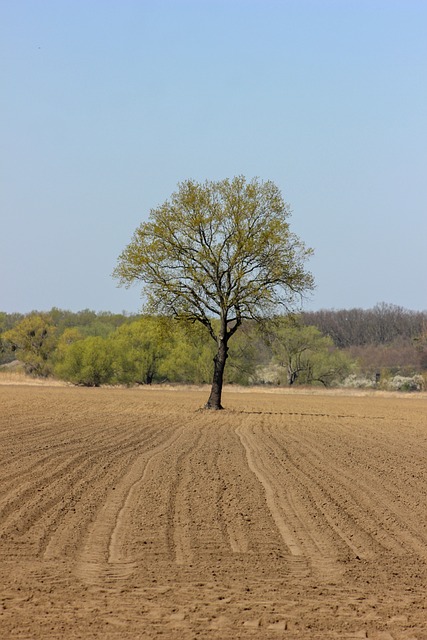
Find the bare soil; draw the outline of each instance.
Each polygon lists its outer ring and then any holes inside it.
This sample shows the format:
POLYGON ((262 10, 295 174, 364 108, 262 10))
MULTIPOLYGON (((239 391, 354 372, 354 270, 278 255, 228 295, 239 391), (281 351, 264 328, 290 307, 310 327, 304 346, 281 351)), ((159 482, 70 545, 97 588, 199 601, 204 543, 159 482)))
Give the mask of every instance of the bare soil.
POLYGON ((82 388, 0 385, 0 639, 213 639, 218 640, 284 638, 290 639, 369 638, 376 640, 427 639, 427 470, 427 396, 310 394, 226 391, 223 400, 227 410, 220 412, 197 411, 207 399, 207 390, 160 389, 86 389, 82 388))

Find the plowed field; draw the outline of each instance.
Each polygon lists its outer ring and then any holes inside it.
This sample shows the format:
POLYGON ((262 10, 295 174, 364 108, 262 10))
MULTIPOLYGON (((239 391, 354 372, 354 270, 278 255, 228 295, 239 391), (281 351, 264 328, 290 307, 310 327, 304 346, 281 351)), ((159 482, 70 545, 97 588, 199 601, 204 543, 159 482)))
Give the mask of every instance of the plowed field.
POLYGON ((64 387, 0 386, 0 639, 167 639, 368 638, 380 640, 427 639, 427 430, 427 396, 365 396, 227 391, 224 395, 225 412, 197 411, 207 398, 207 390, 109 389, 79 389, 64 387))

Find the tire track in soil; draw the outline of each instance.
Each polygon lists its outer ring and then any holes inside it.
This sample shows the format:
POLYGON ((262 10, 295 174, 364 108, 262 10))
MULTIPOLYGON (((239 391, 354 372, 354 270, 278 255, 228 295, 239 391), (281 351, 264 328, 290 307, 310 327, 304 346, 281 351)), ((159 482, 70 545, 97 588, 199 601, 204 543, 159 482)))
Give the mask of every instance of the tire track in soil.
MULTIPOLYGON (((135 445, 135 435, 124 434, 120 440, 108 431, 104 436, 101 445, 93 443, 93 438, 78 439, 75 443, 75 447, 70 448, 70 442, 63 442, 59 444, 29 449, 28 443, 26 443, 25 451, 27 460, 36 457, 38 452, 41 453, 47 449, 56 449, 55 453, 40 457, 31 463, 21 464, 19 470, 14 473, 7 472, 5 480, 2 477, 2 495, 1 502, 10 502, 14 497, 20 505, 25 497, 25 486, 33 488, 36 477, 40 487, 62 475, 62 471, 67 472, 67 464, 71 468, 76 461, 87 459, 94 455, 98 458, 104 453, 108 452, 114 447, 126 451, 126 442, 130 452, 135 445), (20 479, 19 488, 16 488, 16 479, 20 479), (88 449, 84 447, 86 440, 88 444, 88 449), (108 445, 108 439, 113 442, 108 445)), ((16 456, 22 461, 22 451, 16 456)), ((58 433, 51 435, 58 438, 58 433)), ((2 512, 3 519, 6 514, 2 512)))
POLYGON ((44 536, 44 557, 49 560, 66 553, 68 546, 71 550, 75 545, 77 539, 82 539, 96 516, 99 509, 99 504, 105 502, 108 492, 112 492, 117 479, 123 474, 123 469, 128 469, 140 454, 156 444, 160 437, 160 433, 150 429, 137 437, 134 435, 119 439, 119 442, 112 440, 108 446, 99 446, 99 455, 92 455, 90 469, 86 476, 73 478, 72 482, 68 480, 72 488, 72 501, 62 505, 56 515, 56 519, 46 528, 44 536))
MULTIPOLYGON (((384 473, 380 483, 377 475, 362 473, 359 466, 337 465, 330 459, 326 470, 321 462, 325 459, 310 444, 303 442, 301 438, 292 436, 287 439, 298 445, 295 451, 288 455, 288 461, 293 467, 317 505, 335 504, 334 512, 340 511, 342 517, 345 513, 348 518, 348 525, 353 539, 360 538, 359 549, 353 549, 360 558, 373 559, 376 554, 386 551, 399 555, 406 555, 409 547, 423 559, 427 559, 427 537, 422 536, 414 521, 414 513, 409 504, 404 504, 389 486, 389 473, 384 473), (329 485, 334 492, 333 498, 327 489, 329 485), (367 551, 368 546, 372 551, 367 551)), ((322 513, 333 528, 332 516, 327 516, 327 509, 323 508, 322 513)), ((365 442, 365 456, 370 444, 365 442)), ((375 455, 371 453, 370 462, 375 455)))
MULTIPOLYGON (((266 503, 264 487, 248 465, 247 454, 235 427, 231 428, 228 420, 224 420, 223 431, 216 440, 217 454, 215 462, 221 481, 218 501, 219 519, 223 523, 224 535, 228 538, 230 549, 235 556, 248 554, 251 559, 253 565, 257 564, 261 566, 273 557, 280 559, 286 554, 288 563, 292 558, 295 568, 300 562, 297 556, 290 555, 287 547, 283 547, 284 543, 283 538, 279 532, 266 503)), ((236 416, 232 422, 242 421, 236 416)))
POLYGON ((214 460, 216 474, 220 480, 216 494, 217 516, 224 540, 228 540, 229 546, 233 554, 248 554, 250 547, 250 533, 249 528, 250 516, 245 512, 244 499, 242 492, 242 482, 235 482, 239 475, 237 471, 239 456, 239 451, 234 440, 236 437, 233 431, 231 433, 234 437, 230 440, 230 430, 226 430, 229 442, 222 436, 220 440, 224 446, 216 449, 214 460))
POLYGON ((170 489, 169 523, 170 529, 169 537, 175 559, 176 565, 188 565, 195 561, 204 561, 209 562, 211 558, 231 553, 232 549, 227 529, 229 523, 224 520, 222 501, 225 485, 218 467, 218 459, 220 452, 219 441, 224 445, 226 431, 221 429, 221 418, 209 416, 209 425, 202 428, 193 426, 189 434, 191 442, 187 444, 186 451, 180 454, 176 463, 175 480, 170 489))
POLYGON ((78 577, 89 584, 114 586, 117 580, 126 578, 133 572, 135 565, 133 558, 126 557, 122 554, 120 538, 122 529, 126 528, 135 500, 135 495, 143 487, 147 475, 156 463, 157 459, 175 444, 182 434, 182 428, 175 428, 172 433, 153 447, 150 451, 139 456, 127 472, 116 485, 114 489, 114 494, 110 493, 107 500, 98 512, 94 521, 89 528, 88 534, 79 555, 75 570, 78 577))
MULTIPOLYGON (((309 575, 313 572, 323 581, 334 583, 341 580, 343 572, 342 568, 339 564, 335 546, 331 544, 329 537, 324 535, 308 518, 302 503, 298 497, 294 487, 294 483, 283 477, 283 464, 277 457, 277 448, 268 448, 266 442, 266 431, 262 429, 263 436, 254 437, 250 428, 238 427, 236 431, 246 452, 248 465, 264 488, 268 507, 291 557, 290 565, 292 572, 300 577, 309 575)), ((334 529, 343 538, 343 533, 334 525, 334 529)), ((345 541, 351 545, 350 540, 345 541)))
POLYGON ((3 539, 21 541, 25 538, 34 545, 37 554, 44 554, 45 558, 51 558, 64 552, 65 538, 75 537, 76 531, 83 524, 81 520, 77 522, 76 507, 79 503, 78 514, 82 515, 82 496, 93 491, 95 481, 106 475, 105 468, 99 467, 99 462, 105 454, 115 450, 116 462, 122 458, 127 458, 140 443, 128 435, 119 439, 120 453, 116 452, 117 446, 114 441, 99 447, 95 452, 73 453, 70 459, 69 451, 61 455, 62 459, 53 466, 41 467, 34 470, 32 483, 28 480, 21 486, 16 487, 14 492, 9 492, 4 499, 5 503, 1 512, 1 520, 0 531, 3 539), (61 539, 63 546, 58 546, 61 539))
POLYGON ((192 459, 193 453, 197 447, 202 437, 201 431, 195 435, 194 442, 179 454, 174 465, 174 472, 175 480, 170 484, 169 495, 169 502, 167 510, 167 527, 166 536, 170 553, 177 565, 183 565, 191 563, 194 544, 194 540, 190 530, 192 518, 191 493, 190 487, 192 483, 192 479, 189 473, 189 468, 193 463, 192 459))
MULTIPOLYGON (((209 424, 202 428, 196 424, 189 432, 186 450, 179 455, 176 461, 174 471, 175 479, 169 489, 169 544, 173 556, 177 565, 189 565, 195 562, 217 562, 219 557, 228 557, 247 554, 250 550, 254 518, 254 504, 248 504, 248 485, 243 483, 239 462, 246 459, 240 456, 241 444, 235 433, 222 418, 209 416, 209 424)), ((253 475, 249 473, 250 484, 253 475)), ((265 531, 262 541, 265 545, 265 531)))
POLYGON ((303 552, 291 530, 287 522, 286 513, 283 504, 283 492, 275 481, 271 474, 268 473, 266 467, 263 462, 259 447, 253 442, 246 431, 246 434, 241 427, 235 430, 245 450, 247 459, 248 466, 263 486, 265 491, 267 504, 272 516, 288 550, 291 556, 302 557, 303 552))
POLYGON ((64 494, 72 487, 78 494, 80 482, 85 484, 90 480, 92 470, 91 461, 82 456, 76 456, 74 461, 60 465, 60 471, 57 466, 55 473, 50 476, 40 478, 31 486, 22 492, 15 493, 12 500, 6 503, 3 509, 1 525, 1 535, 5 538, 30 538, 36 546, 38 554, 42 553, 45 539, 56 523, 64 505, 64 494))
MULTIPOLYGON (((344 502, 339 500, 340 488, 337 484, 340 480, 335 480, 333 495, 324 485, 325 472, 321 468, 316 476, 310 470, 310 459, 303 459, 300 466, 294 463, 295 452, 291 447, 297 443, 296 452, 299 446, 298 438, 292 439, 287 435, 286 458, 283 467, 286 476, 284 482, 293 487, 294 496, 299 495, 298 503, 301 511, 300 520, 305 523, 306 528, 311 522, 310 531, 324 531, 317 534, 324 537, 323 546, 328 538, 331 549, 341 547, 341 555, 368 559, 372 557, 371 538, 362 528, 358 527, 356 523, 343 507, 344 502)), ((265 437, 265 447, 268 441, 272 443, 269 448, 271 457, 275 456, 277 451, 284 450, 281 442, 269 433, 265 437)))
POLYGON ((238 473, 232 474, 236 467, 234 460, 238 440, 219 416, 209 416, 209 425, 201 428, 196 425, 189 434, 192 442, 187 444, 186 451, 180 454, 176 463, 176 478, 170 489, 170 526, 174 533, 168 536, 173 541, 172 545, 176 563, 180 565, 188 565, 195 561, 203 560, 210 563, 210 558, 246 553, 249 549, 248 516, 242 512, 235 494, 239 492, 238 473), (227 466, 224 461, 224 452, 228 452, 227 466), (229 507, 235 505, 235 510, 229 507))

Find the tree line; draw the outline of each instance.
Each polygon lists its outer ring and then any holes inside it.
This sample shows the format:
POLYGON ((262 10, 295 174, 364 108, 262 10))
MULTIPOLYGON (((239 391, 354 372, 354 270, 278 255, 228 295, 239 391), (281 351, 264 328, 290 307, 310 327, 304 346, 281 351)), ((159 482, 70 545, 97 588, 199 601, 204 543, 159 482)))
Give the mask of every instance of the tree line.
POLYGON ((358 308, 337 310, 324 310, 302 313, 302 321, 307 325, 314 325, 325 335, 329 336, 337 347, 358 363, 359 370, 365 375, 371 376, 382 371, 389 375, 411 375, 427 371, 427 312, 407 310, 403 307, 382 302, 366 310, 358 308))
POLYGON ((323 310, 306 312, 302 313, 302 320, 307 325, 314 325, 324 334, 330 336, 336 346, 342 349, 349 347, 369 345, 383 345, 392 343, 396 340, 415 340, 427 331, 427 312, 411 311, 399 306, 382 302, 367 310, 357 308, 337 310, 323 310))
MULTIPOLYGON (((205 384, 211 381, 215 346, 203 326, 186 324, 164 316, 130 315, 85 310, 75 313, 54 308, 47 313, 12 314, 0 313, 0 364, 4 365, 17 359, 28 375, 47 377, 53 376, 77 385, 96 386, 107 384, 138 385, 156 383, 180 383, 205 384)), ((298 315, 282 315, 262 324, 246 321, 230 344, 229 359, 224 381, 231 384, 321 385, 327 387, 341 384, 352 375, 374 379, 376 374, 412 376, 427 371, 427 313, 410 311, 382 304, 368 310, 348 310, 309 312, 298 315), (383 330, 368 333, 367 328, 380 311, 383 330), (333 337, 338 326, 343 347, 336 344, 333 337), (360 331, 355 331, 356 322, 345 322, 345 317, 358 319, 360 331), (394 327, 384 342, 384 330, 386 326, 394 327), (397 319, 401 322, 401 330, 396 333, 397 319)))

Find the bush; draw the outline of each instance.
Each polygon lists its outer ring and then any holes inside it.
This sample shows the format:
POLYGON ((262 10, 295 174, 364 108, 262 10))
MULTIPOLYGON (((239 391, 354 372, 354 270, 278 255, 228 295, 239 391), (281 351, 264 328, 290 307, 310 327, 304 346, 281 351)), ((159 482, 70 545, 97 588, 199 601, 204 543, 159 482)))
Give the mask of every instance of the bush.
POLYGON ((422 391, 424 387, 424 379, 422 375, 415 375, 411 377, 399 376, 394 376, 391 380, 386 383, 389 390, 396 391, 404 391, 409 392, 418 391, 422 391))
POLYGON ((343 388, 368 389, 371 388, 376 388, 376 384, 375 380, 354 374, 351 374, 344 380, 340 386, 343 388))
POLYGON ((56 370, 57 375, 61 378, 80 385, 96 387, 102 384, 107 384, 113 382, 113 360, 114 356, 109 341, 100 337, 91 337, 72 343, 64 354, 62 362, 58 363, 56 370))

